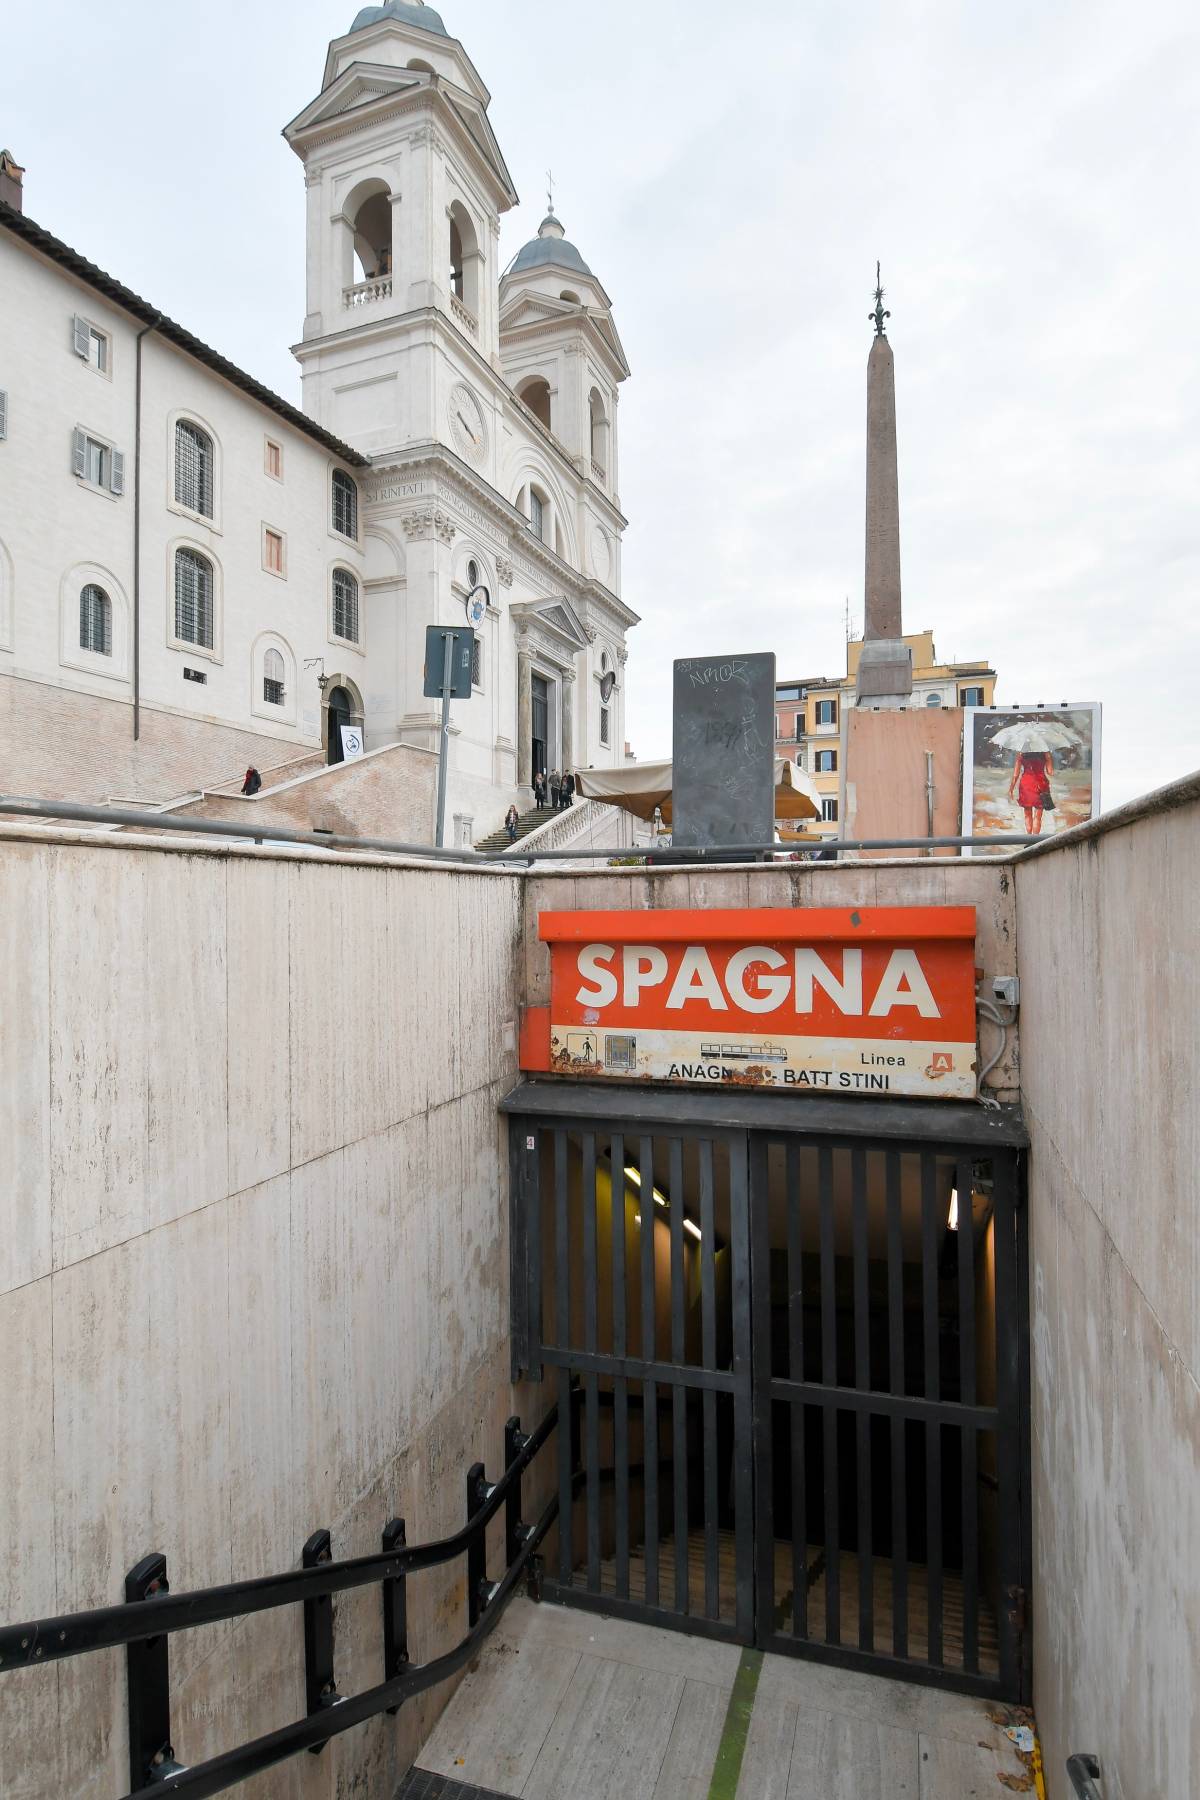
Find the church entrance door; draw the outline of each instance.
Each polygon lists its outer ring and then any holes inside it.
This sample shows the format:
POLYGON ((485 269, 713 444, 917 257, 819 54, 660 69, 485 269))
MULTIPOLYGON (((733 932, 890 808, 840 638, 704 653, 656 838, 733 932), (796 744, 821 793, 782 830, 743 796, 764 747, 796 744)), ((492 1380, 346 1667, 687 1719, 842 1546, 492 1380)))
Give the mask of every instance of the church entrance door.
POLYGON ((328 708, 327 763, 331 765, 339 763, 344 759, 343 742, 341 732, 343 726, 349 727, 352 722, 352 702, 350 694, 343 687, 337 686, 330 692, 328 708))
POLYGON ((548 723, 549 717, 548 686, 547 679, 534 673, 531 684, 532 694, 531 708, 532 712, 531 729, 532 762, 531 777, 535 777, 540 772, 544 774, 548 772, 548 723))

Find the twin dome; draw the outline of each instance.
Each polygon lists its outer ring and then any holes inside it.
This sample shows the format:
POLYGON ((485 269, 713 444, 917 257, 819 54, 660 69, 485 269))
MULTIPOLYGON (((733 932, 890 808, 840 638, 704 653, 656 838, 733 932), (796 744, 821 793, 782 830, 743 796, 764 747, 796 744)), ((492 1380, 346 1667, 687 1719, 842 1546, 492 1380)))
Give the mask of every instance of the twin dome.
MULTIPOLYGON (((542 222, 537 238, 526 244, 518 253, 509 270, 513 274, 548 265, 564 268, 591 277, 592 273, 576 247, 565 238, 562 225, 551 211, 542 222)), ((392 19, 444 37, 450 37, 440 14, 419 0, 384 0, 383 4, 365 7, 356 15, 350 29, 352 33, 386 19, 392 19)))

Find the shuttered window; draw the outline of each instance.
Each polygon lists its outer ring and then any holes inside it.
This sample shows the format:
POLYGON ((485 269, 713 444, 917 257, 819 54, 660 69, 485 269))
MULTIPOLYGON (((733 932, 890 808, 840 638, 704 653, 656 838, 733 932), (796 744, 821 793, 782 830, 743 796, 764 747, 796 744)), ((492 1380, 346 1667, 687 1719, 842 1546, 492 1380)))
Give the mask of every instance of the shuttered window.
POLYGON ((175 635, 178 640, 211 649, 213 645, 213 611, 214 578, 212 565, 200 553, 182 547, 175 554, 175 635))
POLYGON ((264 672, 263 689, 264 700, 271 705, 282 705, 285 697, 284 681, 285 671, 284 660, 281 652, 275 649, 268 649, 265 654, 263 668, 264 672))
POLYGON ((332 519, 333 529, 340 534, 357 541, 358 531, 357 505, 358 497, 356 483, 341 470, 335 470, 332 477, 332 519))
POLYGON ((111 601, 102 588, 94 584, 86 584, 80 593, 80 647, 95 654, 112 656, 112 616, 111 601))
POLYGON ((6 392, 0 390, 0 442, 7 437, 8 423, 8 397, 6 392))
POLYGON ((339 568, 333 572, 333 591, 332 630, 335 637, 354 643, 359 642, 359 587, 356 578, 350 571, 339 568))
POLYGON ((191 421, 181 420, 176 424, 174 493, 176 502, 193 512, 209 518, 213 517, 213 445, 210 437, 191 421))

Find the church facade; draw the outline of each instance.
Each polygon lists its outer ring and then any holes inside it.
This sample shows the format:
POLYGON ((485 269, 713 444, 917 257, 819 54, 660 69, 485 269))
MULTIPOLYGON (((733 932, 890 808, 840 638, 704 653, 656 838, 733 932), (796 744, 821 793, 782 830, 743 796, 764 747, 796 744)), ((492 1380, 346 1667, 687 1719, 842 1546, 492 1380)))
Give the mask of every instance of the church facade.
POLYGON ((243 767, 316 766, 341 759, 346 727, 360 727, 368 752, 400 744, 423 760, 440 746, 440 702, 423 697, 426 627, 474 624, 472 697, 451 707, 447 837, 466 842, 496 827, 511 800, 527 808, 536 769, 612 766, 624 759, 626 634, 638 618, 620 599, 623 517, 618 494, 618 391, 629 372, 606 292, 552 213, 504 271, 499 262, 500 217, 518 198, 488 120, 489 94, 466 52, 431 7, 391 0, 365 9, 329 49, 320 93, 284 130, 303 167, 307 210, 306 313, 298 344, 304 410, 288 405, 31 221, 10 179, 0 209, 0 342, 24 347, 20 361, 0 361, 0 788, 51 797, 156 801, 219 784, 243 767))

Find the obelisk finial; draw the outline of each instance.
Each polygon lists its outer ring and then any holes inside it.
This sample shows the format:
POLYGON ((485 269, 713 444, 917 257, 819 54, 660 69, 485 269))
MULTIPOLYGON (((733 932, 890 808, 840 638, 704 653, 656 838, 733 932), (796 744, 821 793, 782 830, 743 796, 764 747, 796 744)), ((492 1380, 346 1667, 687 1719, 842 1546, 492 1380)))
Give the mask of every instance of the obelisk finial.
POLYGON ((884 291, 881 284, 880 269, 880 264, 877 260, 877 283, 874 297, 876 303, 874 311, 867 316, 874 321, 876 329, 876 335, 880 337, 885 335, 884 321, 890 317, 890 311, 884 309, 882 304, 884 296, 884 291))

